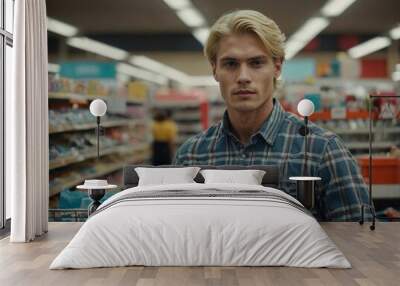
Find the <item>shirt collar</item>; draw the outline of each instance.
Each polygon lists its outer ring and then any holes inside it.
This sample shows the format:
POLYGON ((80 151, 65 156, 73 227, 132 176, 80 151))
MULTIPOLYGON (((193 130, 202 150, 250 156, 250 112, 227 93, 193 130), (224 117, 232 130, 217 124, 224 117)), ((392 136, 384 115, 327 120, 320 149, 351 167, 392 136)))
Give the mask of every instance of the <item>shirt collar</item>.
MULTIPOLYGON (((264 122, 258 132, 252 136, 260 134, 263 139, 270 145, 272 146, 279 132, 279 129, 283 120, 285 116, 285 112, 282 107, 280 103, 275 99, 273 99, 273 109, 271 113, 264 122)), ((232 132, 230 123, 227 111, 225 110, 223 117, 220 124, 219 136, 221 140, 224 136, 231 136, 235 137, 232 132)))

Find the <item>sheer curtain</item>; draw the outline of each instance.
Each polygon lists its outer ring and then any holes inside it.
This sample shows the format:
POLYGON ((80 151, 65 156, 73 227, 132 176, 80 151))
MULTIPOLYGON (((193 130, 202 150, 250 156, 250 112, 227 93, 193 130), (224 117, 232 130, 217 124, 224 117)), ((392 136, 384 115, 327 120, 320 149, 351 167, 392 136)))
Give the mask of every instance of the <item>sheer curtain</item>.
POLYGON ((14 35, 14 46, 13 50, 14 64, 12 87, 13 91, 10 97, 6 99, 6 187, 11 189, 11 233, 10 242, 27 242, 32 240, 46 232, 48 228, 48 101, 47 56, 47 33, 45 0, 19 0, 15 2, 14 35))

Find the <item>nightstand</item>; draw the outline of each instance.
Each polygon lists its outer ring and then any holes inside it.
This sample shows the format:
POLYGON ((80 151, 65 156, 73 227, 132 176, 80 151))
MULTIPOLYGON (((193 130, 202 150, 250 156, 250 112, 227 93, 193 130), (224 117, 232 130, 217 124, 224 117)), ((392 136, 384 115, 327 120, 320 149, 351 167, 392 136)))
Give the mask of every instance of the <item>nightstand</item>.
POLYGON ((114 189, 118 187, 117 185, 109 185, 106 180, 85 180, 84 184, 76 187, 78 189, 83 189, 87 190, 88 194, 88 196, 92 199, 92 203, 89 205, 88 210, 88 216, 89 216, 94 212, 95 212, 100 205, 101 204, 100 200, 104 197, 106 191, 109 190, 114 189))
POLYGON ((290 177, 289 180, 297 182, 296 183, 296 196, 297 200, 301 202, 304 206, 305 207, 310 210, 314 208, 315 202, 315 185, 316 181, 320 181, 322 179, 319 177, 315 177, 299 176, 297 177, 290 177))

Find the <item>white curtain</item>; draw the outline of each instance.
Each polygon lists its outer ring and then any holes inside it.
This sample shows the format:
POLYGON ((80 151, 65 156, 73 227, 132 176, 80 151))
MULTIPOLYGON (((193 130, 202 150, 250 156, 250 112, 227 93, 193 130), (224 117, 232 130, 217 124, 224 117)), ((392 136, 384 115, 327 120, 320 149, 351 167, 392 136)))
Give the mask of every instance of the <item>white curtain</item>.
POLYGON ((6 98, 6 187, 11 189, 11 233, 10 242, 28 242, 48 231, 48 203, 49 199, 48 180, 48 103, 47 54, 47 32, 45 0, 19 0, 15 2, 14 35, 14 45, 13 49, 14 65, 11 97, 6 98))

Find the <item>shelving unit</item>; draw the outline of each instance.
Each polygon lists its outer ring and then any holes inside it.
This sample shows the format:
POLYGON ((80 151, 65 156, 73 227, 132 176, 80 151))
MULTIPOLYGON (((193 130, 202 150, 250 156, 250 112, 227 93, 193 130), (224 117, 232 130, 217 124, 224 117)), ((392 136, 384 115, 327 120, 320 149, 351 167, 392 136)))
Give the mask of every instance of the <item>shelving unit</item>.
MULTIPOLYGON (((88 150, 83 154, 75 154, 63 157, 60 157, 54 160, 50 160, 49 165, 50 170, 58 168, 63 167, 77 163, 90 159, 97 157, 97 149, 88 150)), ((132 151, 141 150, 148 148, 148 144, 142 143, 135 146, 127 145, 123 145, 107 148, 102 149, 100 152, 100 157, 108 155, 117 153, 118 154, 128 154, 132 152, 132 151)))
MULTIPOLYGON (((96 95, 54 90, 50 90, 49 95, 49 137, 50 151, 49 172, 50 184, 49 191, 51 208, 57 207, 59 194, 64 190, 74 190, 77 185, 88 179, 103 178, 114 184, 122 185, 121 170, 125 164, 136 164, 147 163, 151 156, 149 129, 149 121, 147 117, 148 105, 148 98, 143 96, 136 98, 112 94, 104 94, 96 95), (95 132, 96 120, 89 112, 89 103, 96 98, 104 99, 109 107, 106 115, 102 118, 101 125, 105 130, 105 135, 100 137, 100 158, 97 160, 97 152, 95 132)), ((68 88, 73 89, 74 80, 62 79, 62 83, 57 83, 58 78, 50 78, 50 89, 64 84, 68 88)), ((89 88, 84 88, 79 81, 80 87, 85 90, 89 88)))
MULTIPOLYGON (((361 116, 358 118, 353 115, 349 118, 343 119, 334 119, 330 118, 326 119, 326 115, 322 115, 325 120, 318 120, 314 121, 319 125, 335 133, 341 137, 353 155, 360 156, 368 154, 369 150, 369 120, 361 116), (335 125, 339 125, 342 127, 331 127, 335 125)), ((400 119, 396 119, 394 123, 393 120, 383 119, 385 122, 378 126, 375 118, 372 132, 373 138, 372 150, 373 154, 389 152, 392 147, 400 145, 400 119)), ((318 118, 317 114, 316 118, 318 118)))
MULTIPOLYGON (((49 129, 49 134, 59 133, 70 132, 85 130, 88 130, 96 128, 96 124, 92 123, 87 123, 89 124, 71 124, 67 126, 62 126, 58 127, 50 126, 49 129)), ((129 126, 133 127, 140 124, 145 124, 145 120, 143 119, 123 119, 119 120, 114 120, 106 121, 101 123, 101 126, 106 128, 115 127, 125 126, 129 126)))
MULTIPOLYGON (((51 99, 66 99, 76 101, 80 101, 85 102, 93 100, 99 98, 106 100, 111 98, 111 96, 93 95, 86 94, 82 94, 63 92, 49 92, 48 94, 48 98, 51 99)), ((123 98, 119 98, 117 99, 122 99, 129 103, 139 104, 143 104, 146 102, 145 101, 141 99, 123 98)))
POLYGON ((54 196, 61 192, 63 189, 73 188, 77 185, 85 180, 99 178, 114 172, 122 169, 124 165, 129 164, 138 164, 142 163, 148 159, 148 153, 144 153, 141 157, 138 153, 125 153, 125 156, 130 155, 136 159, 125 160, 123 156, 119 156, 112 158, 105 158, 109 161, 105 162, 99 163, 95 161, 87 161, 86 164, 80 166, 81 168, 88 167, 96 163, 99 170, 91 174, 80 174, 76 172, 72 172, 70 175, 66 176, 59 180, 54 184, 52 184, 49 190, 50 196, 54 196))
POLYGON ((375 205, 382 209, 392 206, 400 206, 400 167, 399 159, 390 155, 391 147, 400 145, 400 100, 396 102, 389 97, 397 94, 393 81, 382 79, 352 79, 328 78, 326 79, 316 79, 310 82, 298 82, 286 83, 284 89, 280 94, 285 108, 295 113, 297 104, 300 99, 305 98, 316 100, 317 111, 309 118, 316 124, 339 135, 350 151, 357 159, 365 181, 368 182, 369 178, 368 168, 369 164, 368 156, 370 147, 369 140, 369 104, 368 97, 369 93, 379 94, 380 98, 373 102, 372 117, 373 121, 372 130, 373 177, 372 195, 375 205), (385 105, 389 101, 392 106, 385 111, 385 105), (387 116, 388 109, 391 113, 387 116))

